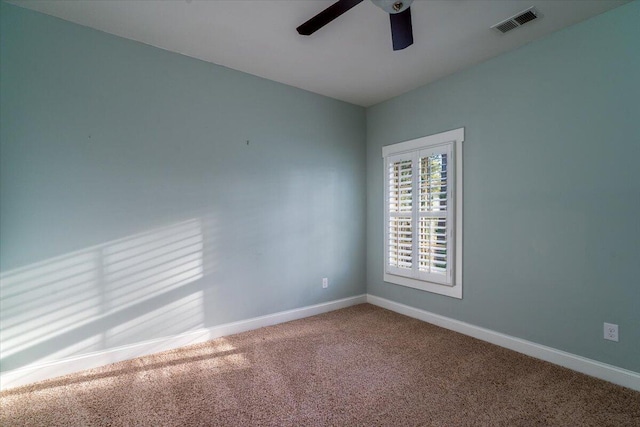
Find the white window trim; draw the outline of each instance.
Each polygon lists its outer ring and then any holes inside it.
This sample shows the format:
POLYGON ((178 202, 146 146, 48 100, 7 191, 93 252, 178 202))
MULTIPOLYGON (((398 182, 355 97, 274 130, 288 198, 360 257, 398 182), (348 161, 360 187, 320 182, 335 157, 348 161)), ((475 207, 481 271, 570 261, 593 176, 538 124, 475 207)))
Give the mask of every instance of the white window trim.
POLYGON ((387 203, 388 190, 388 184, 385 180, 384 211, 384 272, 383 281, 460 299, 462 299, 462 265, 463 197, 463 169, 462 165, 463 153, 462 144, 464 140, 464 128, 452 130, 382 147, 383 166, 385 170, 385 177, 387 172, 387 158, 401 154, 430 148, 438 145, 453 144, 454 160, 454 180, 452 188, 454 205, 454 231, 455 235, 454 252, 453 279, 451 285, 445 285, 392 274, 387 271, 388 259, 388 231, 389 215, 387 203))

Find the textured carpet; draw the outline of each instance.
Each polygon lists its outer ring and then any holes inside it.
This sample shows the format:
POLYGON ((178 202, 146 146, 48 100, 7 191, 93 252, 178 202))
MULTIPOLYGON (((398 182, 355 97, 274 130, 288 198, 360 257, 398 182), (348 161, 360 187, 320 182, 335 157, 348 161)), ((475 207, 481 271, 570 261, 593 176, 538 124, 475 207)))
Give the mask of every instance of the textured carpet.
POLYGON ((193 426, 211 425, 230 426, 377 426, 640 426, 640 393, 593 378, 367 304, 128 361, 1 392, 1 426, 35 425, 94 426, 106 425, 193 426))

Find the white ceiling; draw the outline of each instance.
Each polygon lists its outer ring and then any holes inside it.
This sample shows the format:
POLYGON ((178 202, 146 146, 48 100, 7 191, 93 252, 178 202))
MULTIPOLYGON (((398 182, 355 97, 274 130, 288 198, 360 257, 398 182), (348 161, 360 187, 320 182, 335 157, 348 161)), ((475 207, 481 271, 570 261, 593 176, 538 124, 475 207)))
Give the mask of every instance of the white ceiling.
POLYGON ((299 36, 295 28, 331 4, 332 0, 224 0, 211 1, 189 0, 161 1, 139 0, 20 0, 13 3, 83 25, 127 38, 362 106, 369 106, 403 93, 623 4, 630 0, 418 0, 411 5, 415 44, 402 51, 392 51, 388 15, 368 1, 363 2, 311 36, 299 36), (505 34, 500 34, 489 27, 531 6, 535 6, 543 17, 505 34))

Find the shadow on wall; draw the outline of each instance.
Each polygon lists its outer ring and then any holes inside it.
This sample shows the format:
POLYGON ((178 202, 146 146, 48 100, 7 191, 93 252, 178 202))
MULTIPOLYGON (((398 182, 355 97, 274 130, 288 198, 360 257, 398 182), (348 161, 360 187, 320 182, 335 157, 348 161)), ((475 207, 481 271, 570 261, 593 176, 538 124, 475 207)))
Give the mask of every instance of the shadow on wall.
POLYGON ((0 274, 0 335, 1 341, 0 370, 6 372, 20 368, 35 362, 43 363, 121 346, 155 338, 170 336, 201 328, 205 323, 203 278, 205 274, 205 262, 202 220, 194 219, 96 246, 0 274))

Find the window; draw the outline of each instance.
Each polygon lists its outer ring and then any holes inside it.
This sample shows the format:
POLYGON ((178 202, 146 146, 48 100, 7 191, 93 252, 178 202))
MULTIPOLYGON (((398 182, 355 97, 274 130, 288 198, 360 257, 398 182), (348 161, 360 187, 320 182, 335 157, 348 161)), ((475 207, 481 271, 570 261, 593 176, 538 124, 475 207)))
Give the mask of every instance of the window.
POLYGON ((462 143, 464 139, 464 128, 454 130, 383 147, 385 174, 384 202, 385 216, 384 281, 462 299, 462 143))

